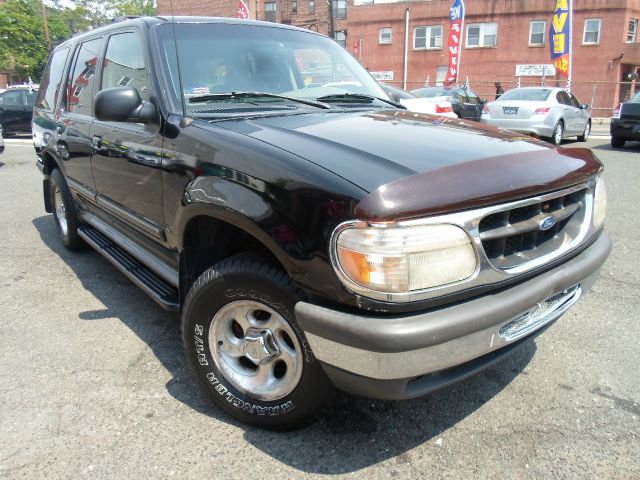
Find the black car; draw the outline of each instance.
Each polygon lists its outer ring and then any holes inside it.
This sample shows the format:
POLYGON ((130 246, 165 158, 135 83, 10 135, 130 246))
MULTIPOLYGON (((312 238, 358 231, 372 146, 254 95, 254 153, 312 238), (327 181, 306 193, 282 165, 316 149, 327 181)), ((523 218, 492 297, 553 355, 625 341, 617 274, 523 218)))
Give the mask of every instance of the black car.
POLYGON ((486 99, 482 99, 474 92, 471 89, 459 87, 433 86, 435 87, 427 87, 411 90, 411 92, 419 97, 428 98, 432 98, 441 97, 451 103, 453 110, 459 118, 469 119, 480 122, 483 106, 487 103, 486 99))
POLYGON ((198 382, 216 405, 238 419, 262 427, 283 429, 305 422, 331 397, 334 387, 375 398, 402 399, 423 395, 492 365, 549 326, 587 290, 612 246, 603 228, 606 201, 601 164, 590 149, 557 149, 537 140, 456 119, 409 112, 390 101, 378 84, 350 54, 331 39, 317 33, 280 24, 234 19, 189 17, 129 19, 87 32, 55 47, 43 78, 32 121, 38 164, 43 173, 44 208, 52 214, 62 244, 71 251, 90 244, 161 306, 180 315, 186 357, 198 382))
POLYGON ((627 141, 640 140, 640 92, 638 92, 628 101, 619 105, 613 112, 610 125, 611 143, 612 147, 618 148, 622 148, 627 141))
POLYGON ((0 135, 5 136, 17 133, 31 133, 31 124, 34 104, 38 91, 30 87, 22 88, 11 88, 0 94, 0 135))

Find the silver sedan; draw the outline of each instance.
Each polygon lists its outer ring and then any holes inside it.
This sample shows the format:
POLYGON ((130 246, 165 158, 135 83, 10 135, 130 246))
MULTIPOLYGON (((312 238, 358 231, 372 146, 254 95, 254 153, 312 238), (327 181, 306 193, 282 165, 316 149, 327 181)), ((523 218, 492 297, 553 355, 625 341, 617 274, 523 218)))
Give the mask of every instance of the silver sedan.
POLYGON ((481 122, 522 133, 529 134, 549 139, 553 143, 557 145, 565 138, 575 136, 581 141, 586 141, 591 130, 591 119, 588 110, 589 106, 585 104, 580 104, 574 95, 561 88, 537 87, 525 87, 507 91, 496 100, 485 105, 481 117, 481 122))

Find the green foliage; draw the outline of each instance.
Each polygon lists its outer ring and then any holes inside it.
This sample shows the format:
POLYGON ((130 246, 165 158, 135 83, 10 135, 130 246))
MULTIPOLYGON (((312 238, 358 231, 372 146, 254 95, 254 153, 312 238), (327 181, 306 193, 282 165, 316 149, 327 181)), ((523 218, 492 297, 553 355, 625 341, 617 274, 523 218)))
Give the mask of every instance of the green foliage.
MULTIPOLYGON (((43 26, 40 0, 8 0, 0 6, 0 71, 14 71, 24 76, 30 76, 34 82, 39 81, 48 58, 48 53, 43 26)), ((156 15, 155 0, 76 0, 63 4, 58 0, 46 1, 46 11, 51 41, 54 46, 69 38, 73 34, 91 29, 111 22, 113 17, 133 15, 156 15)))

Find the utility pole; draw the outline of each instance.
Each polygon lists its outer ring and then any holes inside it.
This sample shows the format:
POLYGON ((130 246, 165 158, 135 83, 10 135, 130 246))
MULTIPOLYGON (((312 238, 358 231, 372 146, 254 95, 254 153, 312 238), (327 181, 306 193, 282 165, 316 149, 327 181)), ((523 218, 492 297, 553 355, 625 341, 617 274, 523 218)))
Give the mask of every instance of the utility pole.
POLYGON ((43 0, 40 0, 42 17, 43 24, 46 44, 48 52, 51 52, 52 48, 48 25, 48 21, 47 19, 45 6, 43 0))
POLYGON ((329 22, 328 29, 328 36, 332 38, 333 39, 335 38, 334 31, 334 27, 333 6, 333 0, 327 0, 328 6, 328 18, 329 22))

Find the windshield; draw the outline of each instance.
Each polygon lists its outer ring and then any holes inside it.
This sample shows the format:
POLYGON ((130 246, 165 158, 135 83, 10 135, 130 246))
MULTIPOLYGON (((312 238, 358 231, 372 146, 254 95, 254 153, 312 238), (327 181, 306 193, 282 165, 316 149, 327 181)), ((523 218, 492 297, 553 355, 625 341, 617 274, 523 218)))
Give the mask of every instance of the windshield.
MULTIPOLYGON (((175 25, 175 36, 178 47, 177 59, 172 24, 161 25, 159 29, 162 51, 176 97, 185 96, 187 115, 202 112, 202 103, 213 100, 208 95, 236 92, 262 92, 312 101, 325 96, 352 93, 388 98, 378 84, 346 50, 330 39, 320 35, 282 28, 251 24, 223 23, 179 24, 175 25), (179 59, 182 90, 179 86, 177 63, 179 59)), ((269 103, 271 109, 278 108, 277 104, 285 105, 288 100, 265 97, 264 101, 255 97, 220 99, 235 103, 269 103)), ((309 105, 296 103, 297 108, 310 108, 309 105)))
POLYGON ((637 92, 629 101, 629 102, 634 103, 640 103, 640 92, 637 92))
POLYGON ((451 96, 452 90, 442 87, 431 87, 429 88, 423 88, 411 91, 415 94, 421 97, 428 98, 441 97, 447 97, 451 96))
POLYGON ((551 89, 528 89, 515 89, 508 91, 500 96, 499 101, 509 100, 510 101, 546 101, 549 96, 551 89))

